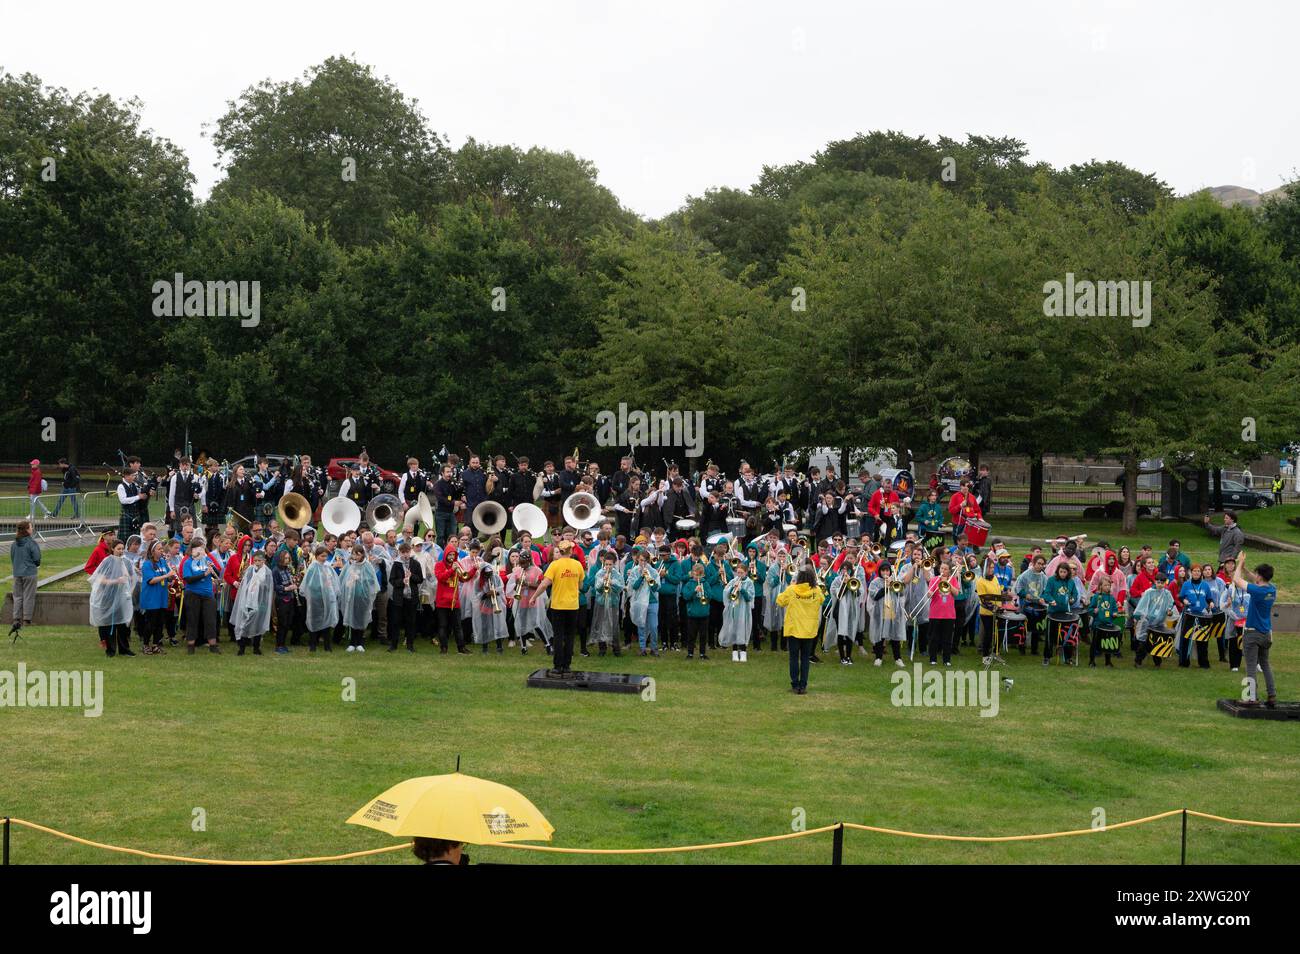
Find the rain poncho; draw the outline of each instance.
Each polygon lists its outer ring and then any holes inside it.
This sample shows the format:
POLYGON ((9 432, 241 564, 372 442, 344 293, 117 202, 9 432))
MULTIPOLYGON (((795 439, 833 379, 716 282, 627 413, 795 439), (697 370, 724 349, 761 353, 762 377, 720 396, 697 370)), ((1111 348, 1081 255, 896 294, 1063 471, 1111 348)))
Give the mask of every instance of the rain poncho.
POLYGON ((548 593, 544 592, 539 596, 534 595, 543 575, 541 569, 530 563, 522 570, 522 577, 516 584, 514 608, 515 632, 517 636, 524 636, 535 631, 541 631, 549 643, 553 635, 547 611, 549 604, 548 593))
POLYGON ((832 599, 829 615, 824 633, 824 648, 828 650, 836 647, 839 636, 852 640, 862 629, 862 620, 860 594, 867 590, 864 571, 859 565, 850 569, 843 567, 832 582, 830 590, 832 599), (848 588, 850 579, 856 580, 859 588, 858 593, 851 592, 848 588))
POLYGON ((785 609, 777 603, 776 596, 790 584, 793 578, 793 571, 789 559, 785 559, 783 567, 779 558, 769 563, 763 585, 763 593, 764 597, 762 617, 763 626, 769 633, 781 633, 784 623, 785 609))
POLYGON ((99 564, 91 578, 89 624, 97 627, 131 623, 134 610, 133 591, 136 584, 136 574, 130 562, 124 557, 109 555, 99 564))
POLYGON ((1151 629, 1163 629, 1168 614, 1174 607, 1173 596, 1165 586, 1153 586, 1143 593, 1134 611, 1135 627, 1135 638, 1145 643, 1147 631, 1151 629))
POLYGON ((253 564, 246 569, 239 585, 230 618, 236 640, 249 640, 269 632, 274 596, 273 572, 269 567, 253 564))
POLYGON ((584 586, 591 611, 589 641, 608 644, 616 642, 619 632, 621 595, 625 584, 622 575, 613 564, 606 565, 602 562, 598 565, 593 565, 586 575, 584 586), (604 592, 608 583, 608 593, 604 592))
POLYGON ((629 561, 626 570, 626 583, 629 602, 629 615, 634 625, 640 630, 646 626, 649 605, 652 600, 657 601, 657 594, 659 583, 659 573, 652 565, 646 564, 637 565, 629 561))
POLYGON ((884 640, 903 642, 906 637, 906 592, 899 594, 892 593, 885 578, 877 576, 868 587, 868 634, 873 645, 884 640))
POLYGON ((340 618, 343 625, 356 630, 365 630, 371 622, 373 606, 380 589, 376 567, 364 558, 361 562, 349 560, 338 577, 340 618))
POLYGON ((754 581, 748 577, 743 578, 735 577, 724 586, 722 624, 718 639, 720 645, 726 647, 747 647, 750 641, 753 615, 754 581))
POLYGON ((506 612, 505 585, 497 566, 484 563, 474 581, 474 611, 472 619, 472 630, 474 643, 483 644, 509 637, 506 612))
MULTIPOLYGON (((309 632, 318 632, 335 627, 339 621, 339 578, 327 564, 313 560, 307 569, 299 588, 306 604, 306 625, 309 632)), ((374 569, 368 566, 373 577, 374 569)))

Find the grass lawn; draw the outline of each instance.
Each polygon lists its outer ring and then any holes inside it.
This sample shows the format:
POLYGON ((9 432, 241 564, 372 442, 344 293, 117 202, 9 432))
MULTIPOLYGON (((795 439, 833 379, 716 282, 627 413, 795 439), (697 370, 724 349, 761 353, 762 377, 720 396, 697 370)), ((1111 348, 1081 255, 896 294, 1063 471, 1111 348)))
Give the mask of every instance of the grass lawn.
MULTIPOLYGON (((389 844, 383 835, 341 824, 362 802, 403 777, 451 771, 459 754, 465 771, 514 785, 535 800, 557 828, 556 845, 576 847, 643 847, 731 840, 790 831, 792 812, 802 808, 810 828, 842 819, 907 830, 973 834, 1013 834, 1087 828, 1097 807, 1113 822, 1185 806, 1234 817, 1300 821, 1300 725, 1230 719, 1215 710, 1214 699, 1238 693, 1238 675, 1226 670, 1133 669, 1127 657, 1114 670, 1043 668, 1036 659, 1014 655, 1003 673, 1016 680, 992 719, 974 709, 893 707, 889 668, 876 670, 862 656, 852 669, 827 661, 814 668, 807 697, 789 695, 784 655, 754 652, 745 666, 720 653, 707 663, 683 657, 583 660, 594 668, 645 673, 657 678, 657 699, 525 689, 524 677, 545 655, 440 656, 422 644, 415 655, 294 652, 290 657, 197 654, 105 660, 89 630, 37 629, 4 655, 3 668, 104 668, 105 703, 99 719, 66 709, 7 709, 3 714, 8 759, 0 784, 0 811, 105 842, 164 852, 226 858, 273 858, 335 853, 389 844), (356 702, 341 701, 341 680, 356 679, 356 702), (206 832, 191 831, 193 809, 206 810, 206 832)), ((929 842, 850 831, 845 848, 847 862, 1068 862, 1177 863, 1179 821, 1175 818, 1109 834, 1031 843, 980 845, 929 842)), ((1300 863, 1300 831, 1231 828, 1193 819, 1189 845, 1191 863, 1300 863)), ((826 862, 830 839, 816 838, 690 855, 632 858, 641 862, 826 862)), ((17 828, 12 838, 18 863, 107 863, 126 859, 17 828)), ((1297 695, 1300 642, 1282 636, 1274 656, 1285 699, 1297 695)), ((499 848, 474 851, 481 860, 562 863, 576 858, 522 854, 499 848)), ((375 863, 410 861, 401 853, 370 859, 375 863)), ((975 662, 968 649, 957 666, 975 662)))
MULTIPOLYGON (((392 844, 390 838, 342 823, 364 801, 403 778, 451 771, 459 754, 464 771, 516 786, 533 800, 556 826, 555 846, 648 847, 735 840, 790 831, 793 813, 802 809, 808 829, 841 820, 914 831, 1005 835, 1088 828, 1098 807, 1111 823, 1184 806, 1241 819, 1300 821, 1300 724, 1231 719, 1215 710, 1216 698, 1238 696, 1240 676, 1217 662, 1212 670, 1134 669, 1127 653, 1114 670, 1052 667, 1013 652, 1003 673, 1016 681, 992 719, 971 708, 900 708, 890 704, 892 668, 874 669, 862 655, 850 669, 829 660, 814 667, 807 697, 790 695, 784 654, 752 653, 744 666, 720 652, 707 663, 683 657, 577 660, 586 668, 651 674, 657 699, 528 689, 524 676, 547 662, 543 653, 443 657, 422 643, 414 656, 381 652, 247 656, 198 654, 106 660, 89 628, 32 628, 15 648, 0 646, 0 669, 104 669, 103 716, 86 719, 78 709, 0 709, 8 757, 0 781, 0 811, 100 841, 174 854, 253 859, 331 854, 392 844), (356 679, 356 702, 342 701, 342 679, 356 679), (190 829, 195 807, 206 811, 206 832, 190 829)), ((844 859, 851 863, 1177 863, 1180 821, 1176 818, 1100 835, 1009 844, 942 843, 848 831, 844 859)), ((1300 830, 1237 828, 1191 819, 1188 863, 1300 863, 1300 830)), ((826 863, 830 856, 830 835, 712 852, 599 859, 627 863, 826 863)), ((12 837, 15 863, 145 863, 16 828, 12 837)), ((1300 697, 1300 639, 1282 634, 1273 649, 1282 699, 1300 697)), ((995 532, 1046 537, 1060 528, 1121 542, 1105 525, 994 520, 995 532)), ((1141 538, 1157 544, 1179 534, 1194 555, 1210 555, 1212 540, 1196 528, 1142 523, 1141 538)), ((583 858, 476 848, 475 860, 572 864, 583 858)), ((47 551, 47 562, 85 560, 85 551, 47 551)), ((366 859, 367 863, 411 863, 403 852, 366 859)), ((1300 567, 1278 572, 1294 591, 1300 567)), ((968 648, 954 668, 978 663, 968 648)))
POLYGON ((1300 518, 1300 505, 1288 504, 1283 506, 1239 512, 1239 524, 1246 533, 1258 534, 1284 542, 1300 546, 1300 529, 1286 521, 1300 518))

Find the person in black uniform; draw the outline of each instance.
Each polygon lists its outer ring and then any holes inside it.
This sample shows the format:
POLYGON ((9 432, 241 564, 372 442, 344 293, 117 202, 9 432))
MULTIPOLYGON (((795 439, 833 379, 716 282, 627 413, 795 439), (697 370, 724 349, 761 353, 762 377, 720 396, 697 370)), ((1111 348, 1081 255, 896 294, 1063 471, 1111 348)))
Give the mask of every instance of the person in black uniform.
POLYGON ((411 558, 412 548, 409 542, 403 541, 398 547, 398 559, 394 560, 387 572, 387 580, 392 589, 387 608, 388 622, 389 652, 395 652, 400 639, 400 634, 404 632, 407 651, 413 654, 416 631, 416 611, 419 605, 419 589, 424 579, 420 563, 411 558))
POLYGON ((206 479, 203 490, 202 509, 202 521, 207 539, 214 540, 216 532, 225 514, 225 485, 220 466, 215 459, 209 458, 206 467, 206 479))
POLYGON ((257 463, 258 469, 253 478, 254 496, 257 503, 256 508, 259 518, 264 522, 268 522, 275 516, 277 505, 283 493, 283 483, 278 473, 272 473, 269 468, 269 461, 265 458, 260 458, 257 463))
POLYGON ((338 495, 353 501, 363 513, 372 498, 372 485, 365 479, 360 462, 353 462, 349 467, 349 475, 340 485, 338 495))
POLYGON ((456 535, 455 515, 458 503, 463 503, 463 494, 462 485, 455 479, 453 465, 449 463, 442 465, 440 478, 434 483, 435 529, 438 540, 443 543, 456 535))
POLYGON ((420 494, 429 492, 429 482, 426 474, 419 467, 419 462, 417 458, 411 456, 407 461, 407 470, 402 476, 398 490, 398 496, 402 503, 403 513, 416 505, 420 494))
POLYGON ((202 490, 201 478, 192 471, 190 457, 181 456, 178 469, 172 477, 167 492, 166 519, 175 534, 179 534, 182 520, 188 516, 197 524, 196 513, 202 490))
POLYGON ((509 482, 509 495, 510 501, 508 509, 512 511, 517 506, 523 503, 532 503, 537 474, 529 469, 529 457, 524 456, 517 458, 516 470, 511 472, 509 482))
POLYGON ((244 465, 240 464, 235 467, 225 491, 225 510, 234 512, 244 519, 241 522, 243 528, 249 528, 255 519, 255 493, 252 480, 248 478, 244 465))
POLYGON ((464 488, 465 502, 465 522, 476 536, 480 532, 473 522, 472 516, 474 509, 488 498, 487 483, 489 474, 484 470, 480 457, 473 453, 469 458, 468 465, 462 473, 461 480, 464 488))
POLYGON ((991 487, 992 483, 988 466, 980 465, 977 478, 972 489, 986 520, 991 510, 991 487))
POLYGON ((640 479, 637 475, 630 476, 626 490, 616 498, 614 508, 616 515, 618 533, 629 540, 633 537, 635 528, 640 524, 640 502, 643 498, 640 479))

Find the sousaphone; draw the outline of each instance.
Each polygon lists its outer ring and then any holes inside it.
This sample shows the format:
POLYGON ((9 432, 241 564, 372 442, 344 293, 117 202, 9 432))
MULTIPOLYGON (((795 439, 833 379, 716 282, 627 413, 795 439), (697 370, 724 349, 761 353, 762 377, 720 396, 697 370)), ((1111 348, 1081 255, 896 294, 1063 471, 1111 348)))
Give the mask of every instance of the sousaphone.
POLYGON ((321 509, 321 524, 326 532, 338 536, 356 530, 360 524, 362 517, 362 512, 356 503, 347 497, 335 497, 328 500, 321 509))
POLYGON ((565 500, 562 510, 563 519, 567 525, 579 531, 591 528, 601 520, 601 513, 599 501, 594 495, 584 492, 575 492, 565 500))
POLYGON ((365 514, 365 521, 370 530, 377 534, 383 535, 388 531, 397 527, 399 521, 398 516, 401 504, 399 499, 395 495, 387 494, 378 494, 368 505, 365 514))
POLYGON ((501 533, 507 525, 508 515, 504 506, 494 501, 482 501, 476 506, 471 515, 471 519, 474 527, 479 533, 490 537, 501 533))
POLYGON ((277 511, 279 521, 285 526, 298 530, 307 525, 311 521, 312 511, 310 503, 304 496, 295 492, 291 492, 282 496, 277 511))
POLYGON ((408 508, 404 520, 404 531, 409 534, 413 532, 416 524, 421 523, 428 529, 433 529, 435 525, 433 512, 431 504, 425 492, 420 492, 416 504, 408 508))
POLYGON ((527 532, 536 539, 544 536, 548 528, 548 524, 545 513, 535 504, 523 503, 515 506, 513 513, 513 524, 517 533, 527 532))

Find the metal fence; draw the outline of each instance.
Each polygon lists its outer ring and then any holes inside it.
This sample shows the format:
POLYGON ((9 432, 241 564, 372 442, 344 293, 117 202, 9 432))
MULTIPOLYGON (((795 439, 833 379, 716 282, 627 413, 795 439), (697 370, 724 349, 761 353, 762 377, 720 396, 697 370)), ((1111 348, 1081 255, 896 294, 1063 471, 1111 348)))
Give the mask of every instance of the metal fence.
POLYGON ((39 540, 71 536, 90 537, 118 524, 121 511, 121 504, 115 492, 105 494, 102 490, 74 494, 48 493, 36 496, 0 496, 0 543, 15 539, 17 522, 29 518, 33 525, 33 535, 39 540))

